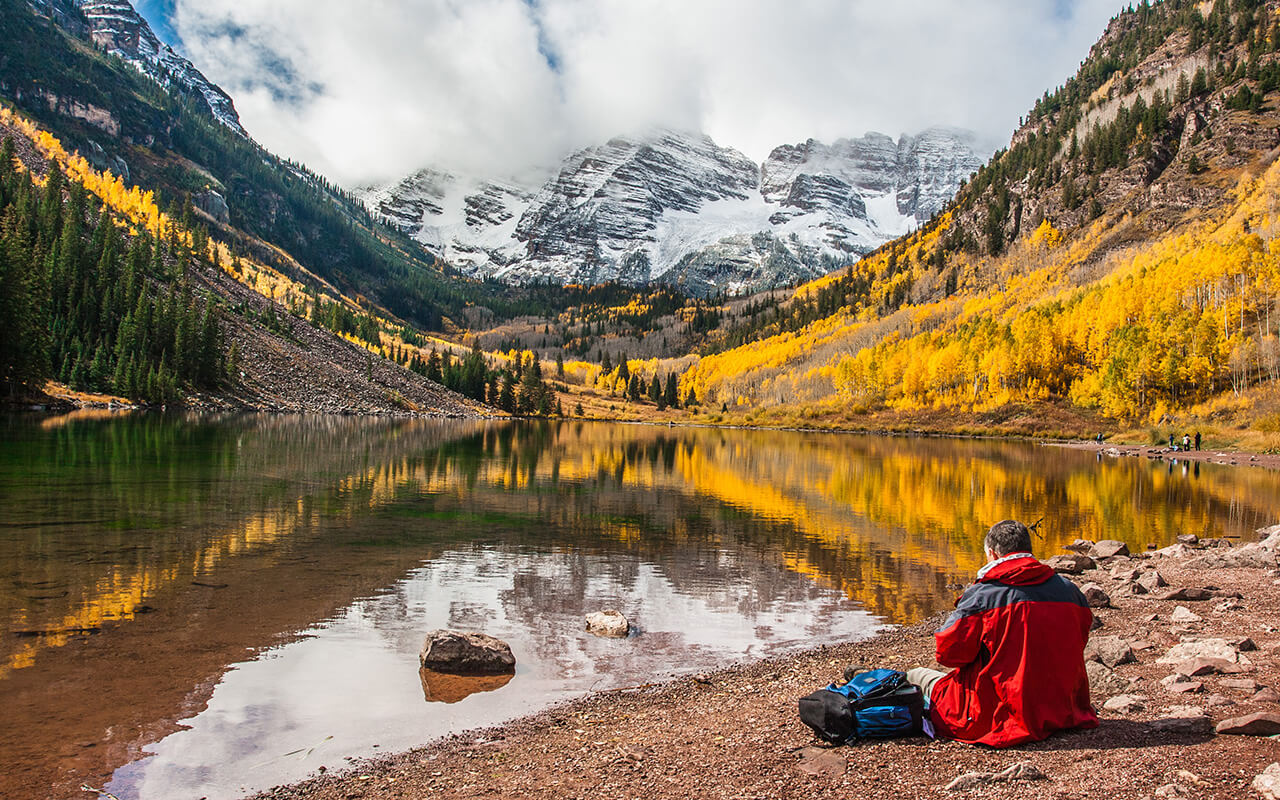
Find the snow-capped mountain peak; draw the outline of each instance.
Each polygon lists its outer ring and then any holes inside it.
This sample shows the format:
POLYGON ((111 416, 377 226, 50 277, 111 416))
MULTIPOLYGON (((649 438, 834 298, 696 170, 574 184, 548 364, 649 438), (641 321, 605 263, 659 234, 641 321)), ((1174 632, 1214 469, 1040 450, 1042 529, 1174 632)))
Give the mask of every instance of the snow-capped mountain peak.
MULTIPOLYGON (((177 88, 202 98, 218 121, 239 135, 249 138, 242 126, 231 99, 223 90, 209 80, 187 60, 158 38, 149 25, 135 10, 128 0, 74 0, 87 22, 92 39, 109 53, 118 56, 161 85, 170 88, 177 88)), ((38 7, 49 0, 32 0, 38 7)))
POLYGON ((704 134, 661 129, 611 140, 570 154, 550 178, 478 179, 427 168, 390 185, 363 190, 367 205, 389 223, 416 238, 467 273, 517 282, 551 279, 563 283, 595 283, 613 279, 638 284, 659 281, 673 283, 699 294, 766 288, 808 278, 845 263, 906 232, 939 210, 981 161, 969 132, 933 127, 916 136, 889 137, 878 132, 828 145, 815 141, 777 147, 760 166, 735 149, 720 146, 704 134))

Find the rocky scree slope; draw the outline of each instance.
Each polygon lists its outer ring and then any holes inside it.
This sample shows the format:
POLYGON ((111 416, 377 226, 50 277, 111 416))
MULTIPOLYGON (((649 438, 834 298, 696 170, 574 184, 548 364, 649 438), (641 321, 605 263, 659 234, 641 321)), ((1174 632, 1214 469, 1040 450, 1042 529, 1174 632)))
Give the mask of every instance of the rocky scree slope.
POLYGON ((673 283, 698 296, 774 287, 819 275, 849 262, 933 216, 981 163, 972 133, 955 129, 931 128, 916 136, 891 137, 876 133, 827 145, 813 140, 776 148, 762 165, 702 134, 665 130, 616 139, 572 153, 550 177, 536 173, 497 180, 465 176, 427 168, 392 184, 359 190, 369 208, 391 226, 416 238, 465 273, 517 283, 544 281, 591 284, 614 280, 630 284, 673 283))

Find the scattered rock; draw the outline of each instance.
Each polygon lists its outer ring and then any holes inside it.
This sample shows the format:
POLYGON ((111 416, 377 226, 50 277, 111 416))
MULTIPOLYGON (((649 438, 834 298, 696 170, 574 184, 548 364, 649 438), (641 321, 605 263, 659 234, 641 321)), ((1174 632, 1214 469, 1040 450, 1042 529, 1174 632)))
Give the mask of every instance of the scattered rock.
POLYGON ((1081 574, 1084 570, 1096 569, 1096 562, 1091 557, 1082 554, 1057 555, 1044 562, 1058 573, 1071 574, 1081 574))
POLYGON ((1251 702, 1260 703, 1280 703, 1280 693, 1271 688, 1263 688, 1251 697, 1251 702))
POLYGON ((1227 642, 1239 652, 1248 652, 1257 650, 1257 646, 1250 637, 1242 637, 1237 639, 1228 639, 1227 642))
POLYGON ((1176 623, 1194 623, 1203 621, 1201 617, 1183 606, 1177 606, 1170 616, 1170 621, 1176 623))
POLYGON ((1228 678, 1220 680, 1219 684, 1222 688, 1247 691, 1251 693, 1256 693, 1261 687, 1255 680, 1248 678, 1228 678))
POLYGON ((1077 553, 1086 554, 1094 547, 1095 543, 1090 540, 1086 540, 1077 538, 1071 543, 1064 546, 1064 549, 1077 553))
POLYGON ((1095 661, 1090 661, 1085 664, 1091 690, 1101 695, 1111 696, 1126 693, 1132 682, 1124 678, 1102 663, 1095 661))
POLYGON ((1176 542, 1184 545, 1193 546, 1199 543, 1199 537, 1194 534, 1184 534, 1176 536, 1176 542))
POLYGON ((1233 666, 1232 662, 1219 658, 1198 657, 1178 664, 1174 669, 1178 674, 1189 677, 1223 673, 1233 666))
POLYGON ((1163 785, 1157 788, 1154 793, 1155 797, 1160 798, 1191 798, 1193 795, 1191 790, 1184 786, 1176 782, 1163 785))
POLYGON ((1152 570, 1141 575, 1136 581, 1140 586, 1148 592, 1155 592, 1156 588, 1166 587, 1168 584, 1158 571, 1152 570))
POLYGON ((1109 558, 1119 556, 1128 556, 1130 553, 1129 549, 1124 542, 1116 540, 1101 540, 1094 545, 1089 553, 1094 558, 1109 558))
POLYGON ((1218 613, 1224 613, 1234 611, 1245 610, 1246 606, 1237 599, 1228 599, 1214 607, 1214 611, 1218 613))
POLYGON ((1187 681, 1170 683, 1166 688, 1171 692, 1181 694, 1195 693, 1201 691, 1203 684, 1198 681, 1191 681, 1187 681))
POLYGON ((1207 590, 1198 588, 1183 588, 1160 594, 1157 599, 1163 600, 1182 601, 1202 601, 1209 600, 1213 596, 1211 592, 1207 590))
POLYGON ((1176 558, 1185 558, 1198 552, 1184 544, 1178 543, 1155 551, 1151 554, 1159 557, 1176 558))
POLYGON ((1085 659, 1100 662, 1112 668, 1118 665, 1136 661, 1136 657, 1129 643, 1117 636, 1102 636, 1091 638, 1085 650, 1085 659))
POLYGON ((616 610, 606 610, 586 615, 586 631, 599 636, 619 638, 626 637, 630 629, 629 621, 622 613, 616 610))
POLYGON ((1229 699, 1220 694, 1211 695, 1203 701, 1206 707, 1221 707, 1234 705, 1235 701, 1229 699))
POLYGON ((1146 697, 1139 695, 1122 694, 1108 699, 1103 705, 1104 709, 1126 715, 1135 713, 1144 710, 1146 697))
POLYGON ((848 766, 848 762, 846 758, 838 749, 813 747, 806 747, 801 752, 801 759, 797 767, 800 771, 810 775, 818 776, 823 775, 838 777, 844 775, 848 766))
POLYGON ((515 669, 515 659, 508 643, 483 633, 437 630, 427 634, 420 655, 420 666, 437 672, 475 675, 513 673, 515 669))
POLYGON ((1259 775, 1255 777, 1252 783, 1252 788, 1266 800, 1280 800, 1280 763, 1272 763, 1259 775))
POLYGON ((1198 640, 1184 641, 1172 647, 1156 662, 1162 664, 1178 664, 1198 658, 1215 658, 1234 663, 1238 662, 1238 655, 1236 649, 1224 639, 1216 638, 1198 640))
POLYGON ((1203 714, 1188 716, 1174 716, 1157 719, 1152 721, 1147 724, 1149 730, 1159 735, 1205 735, 1212 731, 1212 723, 1209 717, 1203 714))
POLYGON ((1080 587, 1080 591, 1084 596, 1089 606, 1093 608, 1103 608, 1111 606, 1111 600, 1109 595, 1096 583, 1089 583, 1080 587))
POLYGON ((993 783, 1045 780, 1047 776, 1040 770, 1027 762, 1020 762, 996 773, 968 773, 961 775, 954 779, 944 787, 946 791, 969 791, 993 783))
POLYGON ((1225 719, 1218 723, 1215 730, 1218 734, 1270 736, 1280 734, 1280 714, 1268 712, 1258 712, 1240 717, 1225 719))
POLYGON ((1140 570, 1134 569, 1126 558, 1124 562, 1114 565, 1110 573, 1112 578, 1123 582, 1130 582, 1135 581, 1143 574, 1140 570))

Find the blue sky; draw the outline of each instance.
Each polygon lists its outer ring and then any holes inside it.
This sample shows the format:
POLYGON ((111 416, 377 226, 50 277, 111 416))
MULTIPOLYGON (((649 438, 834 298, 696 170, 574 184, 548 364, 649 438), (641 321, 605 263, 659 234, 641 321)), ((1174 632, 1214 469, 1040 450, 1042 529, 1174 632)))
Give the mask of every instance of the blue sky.
POLYGON ((176 49, 180 49, 181 42, 172 22, 175 0, 134 0, 135 9, 145 18, 157 35, 165 42, 176 49))

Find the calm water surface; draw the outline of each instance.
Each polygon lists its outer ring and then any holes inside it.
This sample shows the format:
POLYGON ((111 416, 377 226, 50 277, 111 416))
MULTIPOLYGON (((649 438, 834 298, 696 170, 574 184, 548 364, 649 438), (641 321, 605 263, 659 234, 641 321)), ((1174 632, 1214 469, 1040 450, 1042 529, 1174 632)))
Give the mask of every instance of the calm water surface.
POLYGON ((495 723, 593 689, 633 685, 822 643, 862 638, 886 622, 912 622, 943 609, 981 563, 981 536, 989 524, 1003 518, 1044 519, 1044 555, 1077 536, 1164 545, 1180 533, 1244 536, 1280 518, 1280 475, 1262 470, 1104 459, 1088 453, 1021 443, 655 427, 607 424, 373 420, 263 416, 171 418, 83 414, 58 418, 11 417, 0 420, 0 651, 0 798, 81 797, 84 782, 122 798, 234 798, 366 755, 404 749, 445 733, 495 723), (417 656, 424 632, 442 627, 485 631, 510 641, 520 666, 511 681, 464 682, 418 673, 417 656), (627 640, 601 640, 583 632, 582 615, 611 606, 626 612, 639 630, 627 640))

